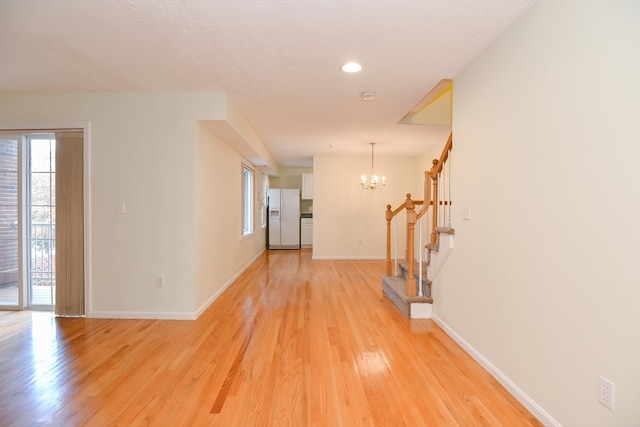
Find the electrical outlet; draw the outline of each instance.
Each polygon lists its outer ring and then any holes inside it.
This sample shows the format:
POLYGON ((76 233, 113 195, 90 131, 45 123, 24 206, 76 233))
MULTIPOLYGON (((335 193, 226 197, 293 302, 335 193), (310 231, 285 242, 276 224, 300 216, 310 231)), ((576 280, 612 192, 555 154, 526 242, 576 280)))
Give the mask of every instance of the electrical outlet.
POLYGON ((155 278, 155 286, 158 287, 164 287, 165 283, 165 281, 164 276, 160 275, 157 275, 155 278))
POLYGON ((602 377, 598 377, 598 398, 599 402, 608 407, 612 410, 614 409, 614 383, 602 377))

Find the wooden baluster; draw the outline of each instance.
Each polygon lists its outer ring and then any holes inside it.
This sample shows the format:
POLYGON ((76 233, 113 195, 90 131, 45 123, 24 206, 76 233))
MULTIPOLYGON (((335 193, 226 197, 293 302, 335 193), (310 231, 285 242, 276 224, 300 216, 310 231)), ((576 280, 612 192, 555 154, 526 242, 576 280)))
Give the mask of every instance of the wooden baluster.
POLYGON ((407 293, 408 296, 417 296, 416 281, 414 270, 414 234, 416 219, 415 205, 413 203, 411 199, 411 195, 407 194, 406 206, 407 212, 407 240, 406 244, 407 246, 406 251, 407 255, 406 259, 407 263, 407 279, 406 277, 407 293))
POLYGON ((386 275, 391 277, 392 273, 391 250, 391 221, 393 217, 393 213, 391 209, 391 205, 387 205, 386 208, 385 216, 387 224, 386 235, 386 275))

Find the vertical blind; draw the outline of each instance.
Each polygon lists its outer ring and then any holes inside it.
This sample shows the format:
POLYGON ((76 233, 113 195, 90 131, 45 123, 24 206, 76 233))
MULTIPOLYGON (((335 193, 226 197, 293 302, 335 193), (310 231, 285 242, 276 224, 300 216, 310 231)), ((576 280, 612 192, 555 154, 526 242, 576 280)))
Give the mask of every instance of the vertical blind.
POLYGON ((84 304, 84 218, 83 179, 83 142, 84 136, 82 131, 63 131, 55 133, 56 141, 56 293, 55 314, 61 316, 81 316, 85 315, 84 304))

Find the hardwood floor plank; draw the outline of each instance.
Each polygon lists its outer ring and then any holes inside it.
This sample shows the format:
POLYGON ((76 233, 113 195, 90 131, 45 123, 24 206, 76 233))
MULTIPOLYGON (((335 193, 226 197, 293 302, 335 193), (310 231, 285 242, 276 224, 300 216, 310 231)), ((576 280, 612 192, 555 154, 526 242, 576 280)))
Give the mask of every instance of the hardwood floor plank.
POLYGON ((261 426, 537 426, 541 425, 507 391, 431 320, 406 320, 381 293, 380 275, 384 273, 384 260, 311 260, 311 250, 294 251, 267 251, 195 321, 87 319, 54 318, 51 314, 38 312, 0 312, 0 426, 20 427, 37 425, 54 426, 213 426, 230 427, 261 426))

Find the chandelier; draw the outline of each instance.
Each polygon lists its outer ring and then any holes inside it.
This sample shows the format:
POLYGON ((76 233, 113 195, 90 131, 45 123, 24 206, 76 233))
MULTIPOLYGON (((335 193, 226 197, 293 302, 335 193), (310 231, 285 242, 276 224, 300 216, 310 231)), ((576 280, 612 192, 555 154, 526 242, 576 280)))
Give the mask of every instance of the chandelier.
POLYGON ((374 147, 375 143, 371 141, 371 176, 367 179, 366 175, 362 175, 361 180, 361 187, 366 190, 376 190, 380 186, 384 187, 386 184, 386 179, 383 175, 380 180, 374 172, 374 147))

